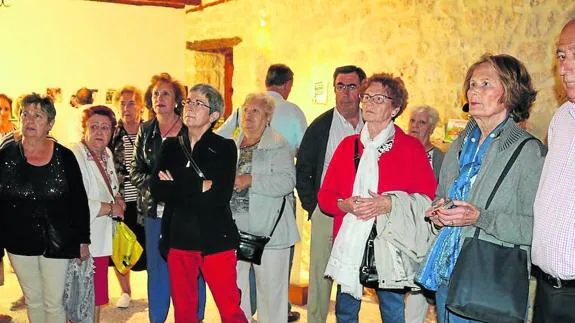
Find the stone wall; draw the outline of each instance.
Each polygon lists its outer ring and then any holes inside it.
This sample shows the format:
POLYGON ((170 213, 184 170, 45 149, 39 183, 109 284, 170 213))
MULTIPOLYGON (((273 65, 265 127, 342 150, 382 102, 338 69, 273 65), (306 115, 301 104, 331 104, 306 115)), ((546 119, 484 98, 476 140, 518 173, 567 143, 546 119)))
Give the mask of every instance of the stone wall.
MULTIPOLYGON (((409 92, 409 106, 428 104, 439 109, 442 121, 433 136, 435 142, 442 140, 445 119, 464 117, 460 109, 462 100, 461 89, 467 68, 486 52, 511 54, 523 61, 534 79, 534 85, 540 91, 527 127, 539 138, 544 139, 549 121, 559 102, 554 74, 554 43, 561 28, 569 17, 575 17, 575 0, 512 0, 492 1, 462 0, 342 0, 338 1, 308 0, 269 1, 265 0, 237 0, 187 14, 187 41, 239 37, 243 40, 234 49, 234 106, 240 105, 247 93, 264 89, 265 72, 269 64, 282 62, 291 66, 295 74, 294 85, 290 99, 303 109, 309 122, 334 104, 331 80, 333 69, 341 65, 354 64, 362 66, 368 74, 386 71, 402 76, 409 92), (328 104, 313 104, 314 83, 320 81, 328 83, 328 104)), ((309 225, 300 209, 297 220, 302 228, 303 255, 299 256, 301 268, 294 269, 305 282, 308 259, 309 225)), ((406 114, 396 121, 402 126, 407 126, 406 114)), ((189 76, 194 67, 186 66, 189 76)), ((187 56, 193 55, 189 50, 187 56)))
MULTIPOLYGON (((410 95, 409 106, 425 103, 439 108, 442 120, 460 116, 461 88, 466 69, 485 52, 511 54, 523 61, 533 77, 535 85, 540 92, 528 128, 540 138, 544 138, 549 120, 558 103, 554 90, 555 80, 553 76, 554 42, 562 26, 570 15, 575 17, 575 2, 568 0, 506 0, 495 2, 452 0, 437 1, 429 0, 343 0, 339 1, 311 0, 268 1, 264 0, 237 0, 187 14, 187 41, 219 38, 240 37, 243 41, 234 48, 234 105, 240 104, 247 93, 262 89, 267 65, 281 61, 291 66, 295 73, 295 83, 290 99, 300 105, 310 121, 334 104, 333 92, 328 93, 328 105, 314 104, 312 100, 314 82, 327 80, 329 85, 334 67, 346 64, 361 65, 369 74, 384 71, 402 75, 410 95)), ((437 139, 443 132, 442 124, 433 136, 437 139)), ((405 116, 397 121, 401 126, 407 125, 405 116)))

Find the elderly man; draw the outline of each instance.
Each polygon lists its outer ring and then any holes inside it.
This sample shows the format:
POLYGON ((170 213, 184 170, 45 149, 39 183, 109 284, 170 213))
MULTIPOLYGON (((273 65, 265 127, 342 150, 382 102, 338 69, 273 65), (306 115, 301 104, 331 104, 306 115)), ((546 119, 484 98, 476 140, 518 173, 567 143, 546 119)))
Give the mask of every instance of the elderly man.
POLYGON ((573 306, 575 298, 575 198, 573 194, 575 183, 575 107, 575 19, 571 19, 563 28, 556 46, 557 72, 567 95, 568 100, 556 112, 549 126, 548 137, 549 150, 544 164, 534 205, 534 222, 532 248, 533 274, 538 280, 535 301, 533 322, 575 322, 575 307, 573 306))
POLYGON ((312 222, 311 233, 310 268, 309 272, 308 323, 325 323, 328 315, 332 281, 323 275, 330 256, 333 239, 333 218, 323 213, 317 206, 317 195, 329 164, 334 153, 341 140, 350 135, 359 133, 363 125, 359 109, 359 86, 366 76, 365 72, 361 68, 350 65, 336 68, 333 77, 333 81, 336 103, 335 107, 325 112, 314 120, 307 129, 301 142, 296 165, 296 186, 303 208, 307 211, 312 222))
POLYGON ((444 156, 444 153, 438 148, 432 145, 430 138, 439 120, 439 115, 436 109, 427 105, 423 105, 413 108, 410 116, 408 130, 408 134, 418 139, 424 146, 435 175, 437 180, 439 177, 439 173, 444 156))

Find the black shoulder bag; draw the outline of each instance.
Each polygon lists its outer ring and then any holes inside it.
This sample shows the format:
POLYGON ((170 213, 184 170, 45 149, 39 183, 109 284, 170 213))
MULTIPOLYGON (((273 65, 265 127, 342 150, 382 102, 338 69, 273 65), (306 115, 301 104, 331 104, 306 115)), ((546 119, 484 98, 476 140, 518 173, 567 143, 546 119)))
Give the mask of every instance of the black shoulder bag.
POLYGON ((284 195, 282 204, 280 209, 278 217, 269 236, 260 236, 239 230, 240 239, 236 254, 238 260, 241 260, 253 263, 259 265, 261 264, 261 259, 265 246, 270 240, 283 214, 283 212, 285 207, 286 199, 284 195))
MULTIPOLYGON (((529 281, 527 258, 527 253, 518 246, 508 247, 478 239, 480 229, 476 228, 474 236, 465 239, 449 283, 446 307, 451 311, 459 315, 476 320, 486 322, 523 322, 527 312, 529 281)), ((499 187, 526 143, 535 138, 529 138, 520 143, 507 163, 496 183, 486 203, 485 210, 488 209, 499 187)))
MULTIPOLYGON (((378 276, 375 259, 375 253, 374 240, 376 239, 377 235, 376 223, 374 222, 367 240, 359 271, 359 279, 361 284, 366 287, 371 288, 379 288, 378 276)), ((354 151, 354 161, 356 173, 358 168, 360 159, 359 150, 359 138, 356 138, 355 142, 354 151)))

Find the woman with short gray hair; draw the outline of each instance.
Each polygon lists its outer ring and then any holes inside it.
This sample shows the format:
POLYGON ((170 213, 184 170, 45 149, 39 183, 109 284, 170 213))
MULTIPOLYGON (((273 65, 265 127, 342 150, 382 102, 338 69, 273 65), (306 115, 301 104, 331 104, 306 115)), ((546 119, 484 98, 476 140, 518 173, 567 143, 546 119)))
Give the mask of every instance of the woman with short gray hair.
POLYGON ((245 323, 246 319, 240 308, 240 293, 236 283, 236 250, 239 240, 238 230, 232 218, 229 205, 234 183, 237 156, 234 142, 213 133, 211 128, 223 112, 223 101, 220 94, 212 87, 205 83, 192 87, 188 96, 183 102, 182 118, 188 134, 171 138, 167 138, 162 145, 158 163, 152 175, 150 186, 152 195, 155 199, 166 203, 162 220, 160 248, 167 257, 170 285, 174 308, 176 322, 198 322, 197 314, 198 302, 198 278, 201 273, 209 285, 223 323, 245 323))

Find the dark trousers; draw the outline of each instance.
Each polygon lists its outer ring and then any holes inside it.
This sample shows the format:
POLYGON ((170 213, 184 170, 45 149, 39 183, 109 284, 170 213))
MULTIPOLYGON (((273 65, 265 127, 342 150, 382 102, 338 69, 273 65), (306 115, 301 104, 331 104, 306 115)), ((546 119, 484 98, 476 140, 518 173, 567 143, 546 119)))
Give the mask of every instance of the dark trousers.
POLYGON ((556 288, 544 280, 537 279, 537 284, 534 309, 533 323, 545 323, 568 322, 575 322, 575 287, 570 287, 556 288))
POLYGON ((237 286, 236 260, 235 249, 204 256, 198 251, 190 251, 171 248, 168 255, 168 265, 170 277, 170 284, 174 309, 175 322, 198 323, 197 311, 198 307, 198 277, 201 272, 212 293, 214 300, 219 311, 222 323, 247 323, 247 319, 240 307, 240 292, 237 286))

